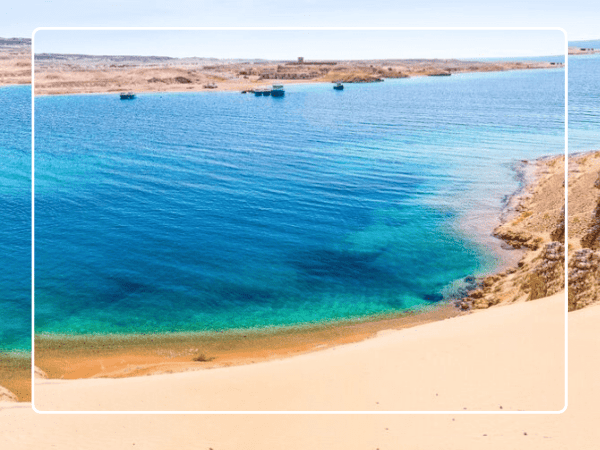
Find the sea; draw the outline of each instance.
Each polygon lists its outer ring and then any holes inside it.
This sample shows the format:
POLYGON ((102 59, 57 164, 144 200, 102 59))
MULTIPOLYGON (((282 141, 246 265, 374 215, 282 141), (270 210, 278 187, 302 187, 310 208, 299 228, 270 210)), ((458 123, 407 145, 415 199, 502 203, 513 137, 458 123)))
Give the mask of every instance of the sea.
MULTIPOLYGON (((330 84, 289 85, 283 98, 261 97, 235 92, 139 94, 135 100, 122 101, 115 94, 38 97, 35 102, 35 333, 84 334, 215 331, 324 323, 420 310, 458 294, 470 276, 486 274, 502 266, 513 252, 503 250, 491 233, 510 195, 522 187, 522 161, 564 153, 565 70, 559 68, 389 80, 382 83, 346 85, 344 91, 335 91, 330 84)), ((31 280, 30 87, 0 87, 0 107, 11 112, 0 117, 0 148, 4 156, 0 174, 0 250, 6 265, 0 276, 1 349, 13 351, 30 349, 31 280)), ((570 87, 570 135, 570 151, 600 148, 597 104, 598 82, 592 78, 600 60, 597 56, 570 58, 570 81, 586 82, 586 87, 570 87)))
POLYGON ((31 165, 31 86, 9 86, 0 88, 0 152, 1 156, 0 173, 0 351, 20 352, 27 351, 31 348, 30 338, 31 326, 31 165))

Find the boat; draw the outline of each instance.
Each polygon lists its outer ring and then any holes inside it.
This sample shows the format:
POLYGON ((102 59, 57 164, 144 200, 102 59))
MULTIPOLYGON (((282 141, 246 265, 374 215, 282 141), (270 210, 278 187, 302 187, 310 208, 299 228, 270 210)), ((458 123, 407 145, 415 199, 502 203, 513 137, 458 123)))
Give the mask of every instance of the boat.
POLYGON ((266 90, 263 91, 263 96, 270 96, 271 94, 271 90, 266 89, 266 90))
POLYGON ((272 86, 271 95, 274 97, 283 97, 285 93, 283 85, 274 85, 272 86))
POLYGON ((121 100, 130 99, 135 99, 136 97, 136 95, 132 92, 128 92, 126 93, 120 93, 120 98, 121 100))
POLYGON ((334 85, 333 89, 338 90, 343 90, 344 88, 343 84, 339 82, 334 85))
POLYGON ((254 92, 255 96, 261 96, 263 95, 263 91, 261 90, 255 90, 254 92))

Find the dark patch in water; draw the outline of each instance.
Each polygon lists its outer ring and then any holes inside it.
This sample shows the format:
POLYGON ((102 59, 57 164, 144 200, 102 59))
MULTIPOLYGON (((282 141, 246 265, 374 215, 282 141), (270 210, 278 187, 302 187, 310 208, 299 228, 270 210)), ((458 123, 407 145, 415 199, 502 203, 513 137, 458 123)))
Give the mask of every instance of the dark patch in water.
POLYGON ((388 284, 394 277, 384 265, 377 264, 377 260, 386 250, 380 250, 373 252, 358 252, 327 250, 318 250, 301 254, 296 258, 292 260, 292 264, 307 278, 314 279, 327 279, 337 281, 379 286, 383 283, 388 284))
POLYGON ((129 278, 121 277, 107 277, 107 289, 99 293, 95 298, 95 303, 106 304, 116 303, 134 294, 149 293, 155 291, 149 285, 137 282, 129 278))
POLYGON ((222 285, 211 291, 210 295, 213 299, 212 304, 218 309, 227 308, 236 305, 246 306, 250 304, 255 305, 276 305, 278 302, 278 297, 272 289, 237 283, 230 283, 222 285))
POLYGON ((443 300, 444 299, 443 295, 436 293, 432 293, 434 294, 428 294, 424 295, 423 299, 429 302, 439 302, 443 300))

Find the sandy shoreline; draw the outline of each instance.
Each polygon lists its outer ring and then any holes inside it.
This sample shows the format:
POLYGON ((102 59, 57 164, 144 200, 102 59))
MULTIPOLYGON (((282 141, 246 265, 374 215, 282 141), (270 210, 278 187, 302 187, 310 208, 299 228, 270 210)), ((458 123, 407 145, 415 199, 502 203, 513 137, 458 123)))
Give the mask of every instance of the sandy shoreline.
MULTIPOLYGON (((571 449, 593 450, 600 439, 600 430, 596 425, 597 405, 600 401, 600 391, 596 379, 599 368, 597 355, 600 351, 600 336, 597 332, 597 325, 600 320, 600 306, 591 306, 569 314, 569 406, 565 413, 554 415, 459 415, 455 414, 433 415, 355 415, 351 416, 333 415, 255 415, 150 415, 40 415, 31 410, 31 403, 0 403, 0 439, 5 450, 50 448, 73 449, 116 449, 143 448, 147 450, 193 448, 224 450, 277 448, 296 449, 348 449, 353 450, 397 448, 400 442, 404 447, 425 450, 481 450, 530 449, 561 450, 571 449)), ((539 381, 545 380, 543 374, 538 374, 539 381)))
MULTIPOLYGON (((30 401, 31 397, 31 356, 30 352, 0 352, 0 386, 8 391, 3 394, 13 400, 26 401, 30 401)), ((0 402, 3 396, 0 389, 0 402)))
POLYGON ((323 324, 312 324, 264 329, 258 329, 197 333, 172 333, 144 335, 73 336, 48 335, 36 337, 36 366, 41 368, 50 378, 70 379, 83 378, 117 378, 208 369, 248 364, 282 358, 372 338, 383 330, 408 328, 460 315, 459 311, 449 303, 430 305, 419 312, 404 312, 376 318, 369 317, 323 324))
POLYGON ((222 410, 305 411, 328 410, 388 411, 399 410, 488 410, 501 411, 537 410, 560 411, 564 405, 564 345, 565 293, 561 292, 542 300, 495 308, 486 311, 434 322, 407 329, 381 332, 374 338, 288 358, 241 366, 155 376, 114 379, 35 380, 35 407, 40 410, 146 410, 169 411, 187 410, 214 411, 222 410))

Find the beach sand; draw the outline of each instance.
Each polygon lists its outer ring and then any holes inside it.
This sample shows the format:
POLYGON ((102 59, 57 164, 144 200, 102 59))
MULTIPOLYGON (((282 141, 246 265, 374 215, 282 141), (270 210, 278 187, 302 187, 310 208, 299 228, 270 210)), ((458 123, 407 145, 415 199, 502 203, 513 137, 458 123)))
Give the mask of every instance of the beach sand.
MULTIPOLYGON (((29 352, 9 353, 0 353, 0 386, 8 391, 8 396, 13 396, 20 401, 31 401, 31 355, 29 352)), ((2 395, 0 391, 0 400, 2 399, 2 395)))
POLYGON ((35 384, 35 405, 40 410, 209 410, 260 410, 267 411, 290 410, 495 410, 560 410, 564 404, 564 333, 565 293, 561 292, 543 300, 513 304, 402 330, 382 332, 375 338, 285 359, 241 366, 173 374, 115 379, 37 380, 35 384))
POLYGON ((318 325, 303 325, 295 327, 277 327, 270 329, 245 330, 203 333, 174 333, 149 335, 63 336, 42 335, 36 338, 36 364, 51 378, 67 379, 109 377, 116 378, 217 368, 272 360, 359 341, 373 337, 382 330, 407 328, 459 315, 460 311, 447 303, 422 309, 417 313, 404 313, 395 315, 318 325))
MULTIPOLYGON (((354 416, 332 415, 323 416, 273 415, 248 416, 144 415, 36 415, 27 403, 0 403, 0 437, 4 449, 43 449, 56 448, 123 449, 127 448, 158 449, 192 448, 221 450, 232 449, 306 449, 368 449, 405 448, 428 450, 504 449, 508 448, 560 450, 573 449, 582 450, 595 449, 600 438, 600 430, 596 425, 597 405, 600 401, 600 387, 595 380, 599 369, 600 336, 597 332, 597 325, 600 321, 600 306, 592 306, 569 314, 569 407, 565 413, 558 415, 414 415, 354 416)), ((551 308, 553 301, 541 300, 524 304, 495 308, 452 321, 470 319, 467 323, 479 329, 476 320, 515 310, 520 306, 533 306, 532 313, 551 308)), ((520 319, 516 314, 507 314, 502 321, 502 326, 487 336, 502 342, 514 332, 524 335, 520 319)), ((536 353, 529 353, 528 345, 519 344, 511 349, 518 356, 537 359, 536 353)), ((448 339, 466 339, 471 330, 465 325, 448 339)), ((169 396, 170 391, 146 393, 146 399, 156 401, 153 397, 169 396)), ((534 375, 538 383, 545 386, 548 374, 541 371, 534 375)), ((493 388, 482 405, 498 401, 493 388)), ((516 370, 517 379, 523 374, 525 383, 532 382, 530 375, 516 370)), ((460 403, 474 407, 467 393, 460 403)), ((486 339, 482 342, 476 338, 476 343, 499 345, 486 339)), ((474 388, 478 380, 469 376, 474 388)), ((361 395, 355 391, 348 391, 348 395, 361 395)), ((444 323, 437 322, 414 330, 444 323)), ((554 397, 554 393, 548 390, 547 394, 554 397)), ((228 394, 234 397, 239 391, 228 394)))

